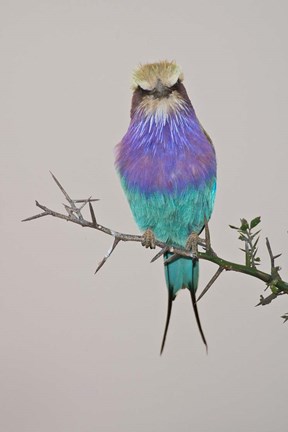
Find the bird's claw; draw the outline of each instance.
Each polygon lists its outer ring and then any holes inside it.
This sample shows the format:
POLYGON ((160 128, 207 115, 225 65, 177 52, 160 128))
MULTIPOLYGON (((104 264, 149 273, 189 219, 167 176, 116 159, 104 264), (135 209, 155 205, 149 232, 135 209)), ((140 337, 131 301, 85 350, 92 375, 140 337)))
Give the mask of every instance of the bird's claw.
POLYGON ((146 248, 155 249, 156 245, 155 244, 155 236, 153 232, 149 227, 144 233, 143 236, 143 241, 140 243, 146 248))
POLYGON ((198 247, 199 237, 197 233, 196 232, 192 232, 189 236, 186 243, 186 249, 190 250, 192 252, 193 258, 198 258, 198 247))

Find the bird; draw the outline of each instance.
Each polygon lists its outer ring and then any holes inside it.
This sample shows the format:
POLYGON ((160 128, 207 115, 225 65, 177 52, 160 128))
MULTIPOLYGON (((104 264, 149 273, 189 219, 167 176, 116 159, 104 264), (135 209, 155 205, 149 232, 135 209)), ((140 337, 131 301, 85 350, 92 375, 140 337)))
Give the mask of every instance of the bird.
MULTIPOLYGON (((181 67, 174 61, 163 60, 155 63, 140 64, 135 70, 132 77, 132 87, 133 93, 130 114, 130 123, 127 131, 116 147, 115 166, 135 220, 139 228, 143 233, 143 243, 145 247, 155 248, 155 239, 170 245, 195 249, 195 242, 209 220, 213 211, 216 189, 217 166, 214 145, 199 121, 183 83, 184 77, 181 67)), ((181 289, 189 289, 198 328, 207 351, 207 343, 200 320, 196 300, 196 293, 199 276, 199 262, 196 251, 191 257, 178 257, 173 260, 171 252, 166 251, 164 255, 165 278, 168 291, 168 303, 165 327, 161 345, 160 354, 163 352, 169 326, 173 302, 181 289)))

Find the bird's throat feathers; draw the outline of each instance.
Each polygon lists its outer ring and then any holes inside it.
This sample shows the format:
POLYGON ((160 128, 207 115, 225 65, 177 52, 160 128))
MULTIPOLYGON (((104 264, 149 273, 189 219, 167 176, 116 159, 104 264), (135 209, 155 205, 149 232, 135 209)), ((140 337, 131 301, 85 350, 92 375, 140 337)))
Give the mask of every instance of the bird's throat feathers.
POLYGON ((175 157, 179 152, 183 154, 183 150, 188 149, 191 151, 191 147, 195 147, 195 152, 202 151, 206 146, 211 147, 203 130, 199 122, 189 99, 187 101, 176 92, 172 92, 169 97, 155 98, 152 96, 146 96, 134 107, 128 131, 122 140, 122 148, 128 151, 143 149, 153 155, 159 154, 164 156, 163 151, 167 152, 172 151, 175 157))
POLYGON ((190 115, 194 113, 192 106, 185 101, 177 92, 173 92, 167 97, 160 98, 156 98, 153 96, 145 96, 137 105, 135 104, 131 111, 131 118, 135 117, 135 120, 139 122, 148 122, 153 123, 157 127, 163 127, 169 120, 171 121, 179 119, 190 111, 190 115))

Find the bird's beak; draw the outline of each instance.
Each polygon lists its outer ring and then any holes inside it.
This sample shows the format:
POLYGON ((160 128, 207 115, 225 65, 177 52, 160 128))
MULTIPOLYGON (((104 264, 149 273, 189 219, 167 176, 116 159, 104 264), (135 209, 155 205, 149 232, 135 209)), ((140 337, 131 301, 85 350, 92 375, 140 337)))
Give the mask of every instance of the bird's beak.
POLYGON ((160 98, 167 97, 170 95, 171 91, 168 87, 164 86, 161 80, 159 78, 156 85, 156 86, 153 92, 153 96, 156 98, 160 98))

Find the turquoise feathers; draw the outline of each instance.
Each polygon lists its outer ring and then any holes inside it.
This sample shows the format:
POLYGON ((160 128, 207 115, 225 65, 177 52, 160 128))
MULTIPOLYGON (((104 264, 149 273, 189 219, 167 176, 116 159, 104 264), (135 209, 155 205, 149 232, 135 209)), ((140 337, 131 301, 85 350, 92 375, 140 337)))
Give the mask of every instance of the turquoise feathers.
POLYGON ((180 192, 175 191, 174 193, 156 192, 146 194, 135 187, 129 187, 124 177, 121 182, 129 202, 134 217, 140 229, 144 231, 150 227, 158 240, 165 242, 169 242, 181 246, 185 246, 188 237, 192 231, 199 233, 203 229, 205 216, 209 221, 213 207, 216 188, 216 184, 215 179, 211 180, 208 184, 196 189, 190 186, 180 192))

